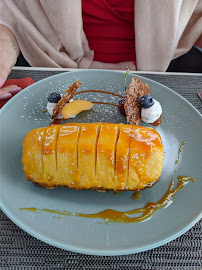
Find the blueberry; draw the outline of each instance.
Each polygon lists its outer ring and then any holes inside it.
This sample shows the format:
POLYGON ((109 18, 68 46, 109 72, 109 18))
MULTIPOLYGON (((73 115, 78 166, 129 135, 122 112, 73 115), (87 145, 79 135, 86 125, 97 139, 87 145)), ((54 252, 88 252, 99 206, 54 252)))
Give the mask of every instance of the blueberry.
POLYGON ((146 109, 151 107, 154 103, 153 98, 149 95, 146 95, 142 96, 142 97, 139 102, 139 104, 142 108, 146 109))
POLYGON ((59 103, 57 102, 61 99, 61 95, 59 93, 53 92, 49 94, 48 98, 48 102, 53 103, 59 103))
POLYGON ((121 114, 125 115, 124 102, 125 104, 125 97, 124 97, 120 99, 118 104, 118 108, 121 114))

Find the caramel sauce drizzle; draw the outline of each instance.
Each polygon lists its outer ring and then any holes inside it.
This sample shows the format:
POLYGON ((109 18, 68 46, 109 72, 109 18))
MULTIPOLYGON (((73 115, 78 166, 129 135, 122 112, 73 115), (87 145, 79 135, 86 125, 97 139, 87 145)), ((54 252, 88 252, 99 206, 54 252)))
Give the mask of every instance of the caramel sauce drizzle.
MULTIPOLYGON (((86 90, 84 91, 76 92, 75 95, 78 95, 79 94, 92 92, 97 93, 102 93, 111 95, 116 96, 122 98, 123 96, 118 94, 105 91, 97 90, 86 90)), ((119 107, 118 106, 117 104, 102 102, 95 102, 91 101, 92 103, 97 104, 101 104, 115 106, 119 107)))
POLYGON ((130 197, 131 200, 136 200, 140 198, 141 197, 141 193, 139 192, 134 192, 130 197))
POLYGON ((155 126, 157 126, 161 124, 161 115, 155 122, 151 123, 150 124, 150 125, 155 126))
POLYGON ((122 98, 124 96, 117 94, 105 91, 97 90, 86 90, 84 91, 80 91, 75 93, 75 95, 77 95, 83 93, 94 92, 99 93, 103 93, 115 96, 122 98))
POLYGON ((67 120, 63 118, 64 119, 55 119, 51 122, 49 126, 54 125, 60 125, 63 121, 67 120))
POLYGON ((101 102, 97 102, 91 101, 92 103, 97 104, 101 104, 113 106, 119 107, 118 106, 117 104, 109 103, 101 102))
POLYGON ((180 146, 179 150, 178 151, 178 158, 175 162, 175 164, 178 164, 179 159, 182 151, 182 149, 186 143, 187 142, 183 141, 180 146))
POLYGON ((178 160, 179 160, 181 152, 182 152, 182 149, 186 142, 184 141, 183 141, 180 146, 179 150, 178 151, 178 160))
POLYGON ((164 208, 171 203, 173 198, 177 193, 179 190, 183 188, 186 183, 190 182, 194 182, 196 181, 192 178, 188 176, 179 176, 177 177, 178 181, 176 188, 174 188, 174 181, 173 177, 172 180, 168 189, 168 190, 161 199, 157 202, 150 202, 148 203, 142 208, 135 209, 130 211, 122 212, 111 209, 109 209, 99 212, 100 213, 90 214, 74 213, 67 211, 61 211, 46 209, 40 209, 32 207, 33 208, 20 208, 21 211, 27 211, 36 212, 34 213, 46 212, 61 215, 70 216, 74 216, 88 218, 96 218, 103 219, 108 222, 119 222, 124 223, 122 222, 129 223, 140 222, 144 221, 148 219, 158 210, 162 208, 164 208), (140 216, 134 217, 131 215, 138 215, 136 214, 141 214, 140 216))
POLYGON ((98 213, 94 214, 75 214, 76 216, 90 218, 101 218, 107 221, 114 222, 124 222, 128 223, 135 222, 140 222, 146 220, 151 217, 154 213, 157 210, 165 207, 172 202, 172 198, 176 195, 179 190, 184 187, 185 184, 189 182, 189 181, 194 182, 195 180, 188 176, 177 176, 178 182, 177 186, 174 190, 173 188, 174 184, 174 179, 172 179, 171 183, 168 190, 162 198, 157 202, 150 202, 146 204, 143 208, 135 209, 130 211, 124 212, 120 212, 112 209, 108 209, 98 213), (142 214, 141 216, 137 217, 131 217, 129 216, 134 215, 137 214, 142 214))

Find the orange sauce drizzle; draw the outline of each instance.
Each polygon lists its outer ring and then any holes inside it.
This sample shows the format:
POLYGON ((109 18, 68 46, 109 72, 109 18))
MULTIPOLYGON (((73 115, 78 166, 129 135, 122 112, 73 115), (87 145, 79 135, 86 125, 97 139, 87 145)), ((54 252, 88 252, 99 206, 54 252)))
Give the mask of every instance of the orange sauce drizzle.
POLYGON ((108 209, 94 214, 90 214, 74 213, 66 211, 61 211, 45 209, 38 209, 33 207, 31 208, 20 208, 20 210, 25 211, 29 211, 37 213, 42 212, 47 212, 60 215, 70 216, 74 216, 88 218, 96 218, 103 219, 108 222, 119 222, 123 223, 123 222, 127 223, 140 222, 144 221, 148 219, 158 210, 165 207, 171 203, 173 198, 177 193, 179 190, 183 188, 186 183, 190 182, 194 182, 196 181, 192 178, 188 176, 179 176, 177 177, 178 181, 176 188, 174 188, 174 180, 173 178, 171 182, 167 192, 164 195, 158 202, 150 202, 148 203, 142 208, 135 209, 130 211, 122 212, 111 209, 108 209), (140 216, 134 217, 131 215, 138 215, 136 214, 141 214, 140 216))
POLYGON ((97 102, 91 101, 92 103, 97 104, 101 104, 113 106, 117 106, 118 108, 118 105, 116 104, 103 102, 97 102))
POLYGON ((178 151, 178 158, 175 162, 175 164, 179 164, 178 163, 180 157, 180 155, 182 151, 183 146, 187 143, 184 141, 183 141, 180 146, 179 150, 178 151))
POLYGON ((140 198, 141 197, 141 193, 139 192, 134 192, 130 197, 131 200, 136 200, 140 198))
POLYGON ((66 120, 64 119, 55 119, 50 123, 50 127, 52 125, 59 125, 64 121, 66 120))
POLYGON ((110 92, 98 90, 86 90, 84 91, 76 92, 75 95, 79 95, 78 94, 91 92, 102 93, 111 95, 116 96, 121 98, 124 96, 110 92))
POLYGON ((161 124, 161 115, 155 122, 151 123, 150 124, 150 125, 155 126, 157 126, 161 124))

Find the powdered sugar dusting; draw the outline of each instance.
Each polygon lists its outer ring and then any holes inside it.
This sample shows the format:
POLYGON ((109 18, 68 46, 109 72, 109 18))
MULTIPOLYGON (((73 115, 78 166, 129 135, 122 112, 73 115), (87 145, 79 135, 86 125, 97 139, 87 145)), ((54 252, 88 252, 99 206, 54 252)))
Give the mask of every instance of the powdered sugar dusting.
MULTIPOLYGON (((50 124, 51 121, 50 116, 47 111, 46 113, 47 99, 48 95, 52 92, 57 92, 62 94, 66 91, 70 84, 80 78, 82 83, 81 87, 77 91, 77 92, 89 90, 97 90, 110 92, 115 93, 119 95, 125 95, 124 84, 124 77, 117 81, 107 80, 100 79, 100 76, 95 78, 90 79, 85 77, 80 76, 81 73, 76 72, 71 74, 71 76, 64 79, 64 77, 54 77, 49 81, 45 83, 37 85, 36 93, 33 89, 31 92, 28 88, 28 94, 32 96, 33 99, 26 102, 27 96, 24 96, 25 103, 24 101, 21 117, 24 121, 30 121, 34 122, 38 126, 44 126, 50 124)), ((87 100, 92 102, 96 102, 111 103, 117 106, 102 104, 94 104, 93 108, 88 111, 84 111, 79 114, 73 119, 68 119, 63 123, 72 122, 99 122, 126 123, 126 118, 119 112, 118 107, 119 97, 104 93, 87 92, 89 93, 82 93, 74 96, 74 100, 87 100)))

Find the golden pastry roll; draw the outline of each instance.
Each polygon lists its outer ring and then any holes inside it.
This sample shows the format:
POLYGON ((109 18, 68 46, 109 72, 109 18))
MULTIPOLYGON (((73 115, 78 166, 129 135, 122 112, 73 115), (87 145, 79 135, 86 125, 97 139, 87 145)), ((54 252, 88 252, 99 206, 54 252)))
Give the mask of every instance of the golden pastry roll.
POLYGON ((125 124, 99 123, 70 123, 62 125, 54 125, 47 127, 31 130, 26 136, 23 142, 23 151, 22 162, 25 175, 27 179, 40 186, 48 188, 61 187, 67 187, 79 190, 85 189, 106 190, 120 191, 127 190, 140 190, 147 187, 151 187, 160 179, 164 158, 163 145, 159 134, 155 129, 141 126, 136 126, 125 124))

